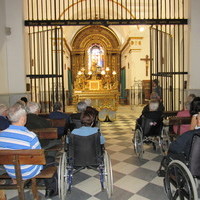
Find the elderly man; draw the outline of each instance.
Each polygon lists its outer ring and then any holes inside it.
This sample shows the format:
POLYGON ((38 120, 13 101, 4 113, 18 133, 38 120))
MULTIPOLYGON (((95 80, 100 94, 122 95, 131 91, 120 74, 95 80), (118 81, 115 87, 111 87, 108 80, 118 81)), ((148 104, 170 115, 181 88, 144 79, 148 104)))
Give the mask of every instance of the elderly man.
POLYGON ((9 128, 7 127, 11 124, 10 123, 7 117, 7 106, 3 104, 0 104, 0 130, 5 130, 3 129, 9 128))
MULTIPOLYGON (((27 114, 25 108, 21 105, 17 103, 15 104, 9 108, 8 113, 8 117, 11 122, 11 124, 8 128, 1 132, 0 137, 0 149, 13 149, 11 150, 18 149, 41 149, 41 147, 38 139, 35 133, 34 133, 30 131, 24 126, 26 123, 27 118, 27 114)), ((40 165, 26 165, 22 167, 22 178, 25 180, 33 177, 40 173, 44 166, 40 165)), ((57 194, 56 176, 58 175, 54 174, 56 175, 52 178, 45 181, 46 189, 46 197, 49 197, 54 195, 57 194)), ((4 165, 5 168, 10 177, 14 179, 16 179, 14 166, 10 165, 4 165)))
POLYGON ((46 128, 50 128, 51 126, 51 122, 47 120, 46 119, 39 116, 38 115, 40 112, 40 105, 38 103, 34 102, 28 102, 27 105, 27 113, 28 111, 27 120, 26 127, 29 129, 33 129, 46 128))

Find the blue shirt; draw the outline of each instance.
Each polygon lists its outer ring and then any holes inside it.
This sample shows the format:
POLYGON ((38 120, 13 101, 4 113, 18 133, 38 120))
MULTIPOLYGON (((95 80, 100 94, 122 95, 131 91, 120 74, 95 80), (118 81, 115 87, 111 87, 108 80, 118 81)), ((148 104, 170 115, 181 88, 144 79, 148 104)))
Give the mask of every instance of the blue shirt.
MULTIPOLYGON (((1 132, 0 133, 0 149, 9 149, 13 150, 18 149, 18 150, 23 149, 41 149, 41 147, 38 139, 35 133, 34 133, 30 131, 25 127, 24 126, 20 126, 10 125, 8 128, 1 132)), ((40 173, 43 167, 42 165, 21 165, 22 178, 25 180, 33 177, 40 173)), ((15 173, 14 165, 4 165, 5 168, 10 177, 15 178, 16 178, 15 173)))
MULTIPOLYGON (((75 129, 72 131, 72 135, 73 134, 81 136, 87 136, 97 133, 99 128, 95 127, 89 127, 83 126, 77 129, 75 129)), ((105 139, 103 135, 101 135, 100 138, 100 143, 103 144, 105 143, 105 139)))

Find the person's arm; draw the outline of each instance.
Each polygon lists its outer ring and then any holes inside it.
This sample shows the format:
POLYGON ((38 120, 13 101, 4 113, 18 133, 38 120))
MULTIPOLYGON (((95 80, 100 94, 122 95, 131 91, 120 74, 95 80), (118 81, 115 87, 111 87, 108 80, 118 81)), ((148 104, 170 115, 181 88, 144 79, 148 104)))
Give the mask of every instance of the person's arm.
POLYGON ((32 132, 34 135, 34 136, 30 142, 30 148, 33 149, 42 149, 41 145, 38 138, 36 134, 32 132))
POLYGON ((192 116, 190 127, 190 130, 194 130, 197 124, 197 116, 195 115, 192 116))

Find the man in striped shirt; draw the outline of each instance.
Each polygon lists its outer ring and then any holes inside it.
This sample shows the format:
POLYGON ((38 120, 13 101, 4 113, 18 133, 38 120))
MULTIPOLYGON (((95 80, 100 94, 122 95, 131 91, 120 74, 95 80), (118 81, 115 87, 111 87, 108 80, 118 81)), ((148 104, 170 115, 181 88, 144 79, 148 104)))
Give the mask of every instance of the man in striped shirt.
MULTIPOLYGON (((0 133, 0 149, 9 149, 13 150, 18 149, 41 149, 41 146, 37 137, 36 134, 28 130, 24 125, 26 124, 27 114, 25 108, 21 104, 17 103, 15 104, 9 108, 8 113, 8 117, 11 122, 11 124, 8 128, 1 132, 0 133)), ((24 180, 29 179, 39 174, 43 167, 42 165, 21 165, 22 177, 24 180)), ((14 166, 12 165, 4 165, 5 168, 10 177, 14 179, 16 178, 15 173, 14 166)), ((53 180, 47 180, 47 183, 45 180, 45 185, 48 187, 47 190, 54 190, 54 191, 50 193, 57 193, 57 188, 56 190, 54 186, 55 184, 55 180, 51 179, 53 180)))

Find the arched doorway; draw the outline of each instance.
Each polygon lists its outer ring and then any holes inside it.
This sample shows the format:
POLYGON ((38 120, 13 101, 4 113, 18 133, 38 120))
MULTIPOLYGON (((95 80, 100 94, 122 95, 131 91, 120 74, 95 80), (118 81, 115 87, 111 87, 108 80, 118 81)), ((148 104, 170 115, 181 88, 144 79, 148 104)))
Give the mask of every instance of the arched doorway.
POLYGON ((117 37, 114 32, 110 29, 106 27, 100 26, 87 26, 77 32, 72 41, 72 77, 74 89, 74 93, 73 98, 74 103, 82 99, 91 98, 93 101, 94 106, 100 109, 105 107, 115 110, 118 103, 119 90, 120 72, 120 51, 119 47, 120 45, 117 37), (107 99, 104 95, 106 94, 113 94, 107 99), (114 102, 110 102, 110 98, 114 102))

